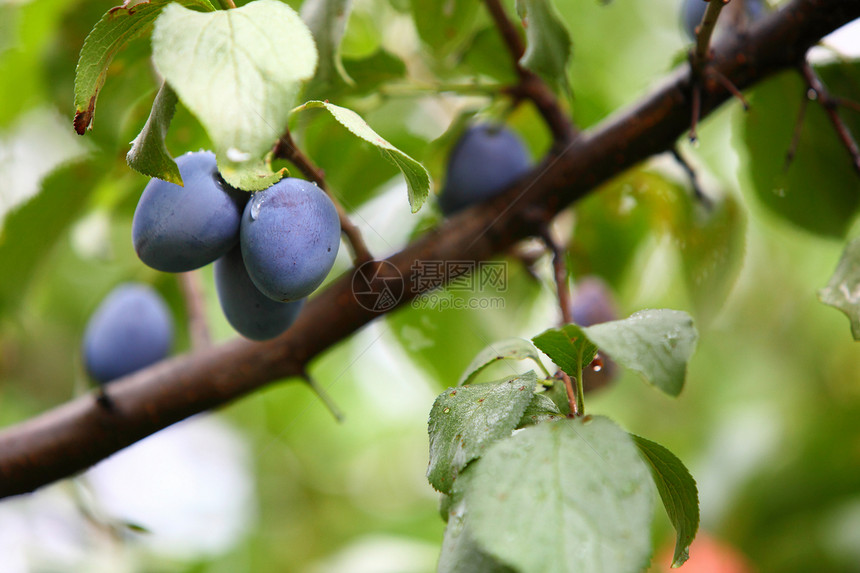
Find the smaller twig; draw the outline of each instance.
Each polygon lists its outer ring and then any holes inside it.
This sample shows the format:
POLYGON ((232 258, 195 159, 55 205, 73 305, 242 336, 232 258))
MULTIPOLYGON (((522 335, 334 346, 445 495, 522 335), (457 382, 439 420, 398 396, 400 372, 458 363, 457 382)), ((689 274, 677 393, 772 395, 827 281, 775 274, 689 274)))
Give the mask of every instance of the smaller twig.
POLYGON ((709 0, 702 22, 697 29, 696 45, 693 54, 692 60, 694 71, 700 74, 710 60, 710 44, 720 13, 729 0, 709 0))
POLYGON ((500 1, 498 0, 485 0, 485 4, 489 13, 501 35, 505 45, 510 53, 519 71, 520 68, 519 61, 522 57, 525 51, 525 46, 517 29, 508 17, 500 1))
POLYGON ((218 2, 222 9, 234 9, 237 7, 233 0, 218 0, 218 2))
POLYGON ((211 338, 206 312, 203 290, 199 275, 194 271, 177 273, 180 289, 184 299, 188 320, 189 332, 192 349, 198 350, 211 346, 211 338))
POLYGON ((846 107, 856 112, 860 113, 860 103, 854 101, 849 99, 841 98, 843 97, 833 96, 831 93, 831 96, 838 106, 846 107))
POLYGON ((801 100, 793 132, 791 143, 786 153, 783 171, 787 172, 796 155, 800 139, 805 116, 809 101, 809 99, 804 93, 804 96, 801 100))
POLYGON ((749 111, 750 105, 739 89, 724 75, 714 68, 710 67, 708 73, 708 75, 713 77, 730 93, 741 102, 745 111, 749 111))
POLYGON ((569 324, 573 322, 571 311, 571 302, 570 291, 568 281, 567 269, 564 257, 564 251, 555 241, 552 236, 548 226, 544 225, 541 228, 541 236, 547 247, 553 255, 553 260, 554 276, 557 289, 557 295, 561 312, 562 324, 569 324))
POLYGON ((700 80, 694 78, 694 82, 692 86, 692 103, 691 124, 688 138, 691 143, 695 143, 697 140, 697 129, 701 108, 701 85, 700 80))
POLYGON ((693 190, 694 195, 698 201, 708 208, 713 207, 710 199, 703 191, 701 187, 695 170, 683 156, 677 146, 673 146, 670 151, 670 152, 674 158, 684 170, 688 177, 693 190))
POLYGON ((860 172, 860 149, 849 129, 838 113, 839 100, 831 95, 822 81, 807 60, 800 64, 800 71, 809 89, 813 91, 817 100, 826 112, 839 138, 851 157, 852 163, 856 171, 860 172))
POLYGON ((316 395, 320 398, 324 405, 330 412, 337 422, 343 422, 344 416, 333 400, 323 388, 305 371, 301 376, 316 395))
POLYGON ((357 267, 374 259, 363 239, 360 230, 351 220, 339 200, 333 194, 326 184, 324 174, 295 144, 288 129, 283 134, 273 148, 273 157, 290 161, 307 177, 316 184, 329 196, 336 208, 339 218, 342 232, 348 241, 353 251, 353 263, 357 267))
POLYGON ((560 370, 558 374, 561 378, 564 384, 568 400, 570 411, 570 418, 581 416, 578 406, 571 378, 567 373, 562 370, 560 370))

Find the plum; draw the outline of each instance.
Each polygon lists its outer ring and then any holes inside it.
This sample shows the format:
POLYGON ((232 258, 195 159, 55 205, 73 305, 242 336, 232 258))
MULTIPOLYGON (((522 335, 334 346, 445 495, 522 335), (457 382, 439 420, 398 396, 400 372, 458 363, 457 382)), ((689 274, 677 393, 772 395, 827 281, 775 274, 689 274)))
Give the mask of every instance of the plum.
MULTIPOLYGON (((610 289, 602 279, 595 277, 586 277, 578 281, 575 292, 570 304, 571 317, 578 326, 589 326, 618 319, 618 312, 615 306, 610 289)), ((585 388, 591 390, 604 386, 613 380, 618 375, 618 365, 602 352, 599 355, 601 362, 599 369, 587 368, 583 370, 583 384, 585 388)))
POLYGON ((339 248, 341 228, 337 210, 327 195, 317 186, 301 179, 285 178, 267 189, 254 193, 244 211, 240 228, 240 242, 243 259, 249 275, 255 286, 268 297, 277 301, 296 301, 309 295, 321 284, 333 266, 339 248))
POLYGON ((210 152, 202 151, 185 154, 176 160, 185 187, 153 178, 144 189, 134 214, 132 229, 132 237, 135 250, 142 261, 152 268, 167 272, 185 272, 201 267, 212 262, 224 254, 238 242, 241 214, 249 194, 232 188, 224 182, 217 170, 215 155, 210 152))
POLYGON ((226 318, 235 330, 247 338, 260 341, 273 338, 284 332, 295 320, 304 303, 304 299, 291 302, 278 302, 261 293, 253 283, 248 274, 242 258, 241 248, 237 245, 226 254, 217 260, 214 265, 215 284, 220 304, 226 318))
POLYGON ((528 153, 521 140, 514 132, 502 125, 488 124, 479 124, 470 127, 463 134, 453 148, 448 161, 446 182, 439 196, 439 205, 443 213, 448 216, 469 206, 483 201, 500 193, 526 173, 531 168, 528 153))
POLYGON ((97 308, 87 324, 83 339, 82 350, 85 369, 90 376, 101 384, 110 382, 164 359, 168 354, 173 342, 173 323, 168 307, 160 295, 148 285, 137 283, 123 283, 112 290, 97 308))

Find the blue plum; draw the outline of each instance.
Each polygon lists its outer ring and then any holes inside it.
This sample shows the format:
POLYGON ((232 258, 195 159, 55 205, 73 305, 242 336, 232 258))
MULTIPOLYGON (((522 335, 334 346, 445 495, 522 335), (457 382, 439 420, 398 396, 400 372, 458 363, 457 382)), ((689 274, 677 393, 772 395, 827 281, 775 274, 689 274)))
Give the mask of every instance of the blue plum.
POLYGON ((333 266, 339 248, 341 228, 337 210, 327 195, 317 186, 307 181, 293 178, 285 178, 267 189, 253 194, 244 211, 240 229, 240 243, 243 257, 249 276, 258 289, 271 299, 278 301, 296 301, 309 295, 321 284, 333 266))
POLYGON ((439 196, 439 204, 443 213, 447 216, 498 194, 529 171, 530 163, 528 153, 521 140, 514 132, 502 125, 488 124, 478 124, 467 129, 452 149, 447 166, 447 174, 445 186, 439 196))
MULTIPOLYGON (((596 277, 586 277, 578 281, 574 295, 571 300, 570 309, 573 321, 580 326, 589 326, 618 319, 618 313, 610 290, 604 281, 596 277)), ((592 390, 606 385, 616 378, 619 370, 619 366, 601 351, 600 356, 602 363, 598 369, 592 368, 586 368, 583 372, 583 384, 586 389, 592 390)))
POLYGON ((297 317, 304 303, 304 299, 291 302, 279 302, 271 299, 259 291, 253 283, 248 274, 242 256, 241 249, 238 245, 214 263, 215 284, 220 304, 226 318, 235 330, 247 338, 254 340, 265 340, 273 338, 287 330, 297 317))
POLYGON ((185 154, 176 160, 185 187, 153 178, 144 189, 133 218, 132 237, 135 250, 142 261, 150 267, 167 272, 185 272, 201 267, 212 262, 224 254, 237 243, 241 216, 248 194, 229 187, 219 175, 214 153, 202 151, 185 154))
POLYGON ((82 347, 84 365, 88 374, 98 382, 103 384, 124 376, 164 359, 168 354, 173 342, 173 323, 167 305, 158 293, 147 285, 138 283, 124 283, 112 290, 92 315, 86 327, 82 347))

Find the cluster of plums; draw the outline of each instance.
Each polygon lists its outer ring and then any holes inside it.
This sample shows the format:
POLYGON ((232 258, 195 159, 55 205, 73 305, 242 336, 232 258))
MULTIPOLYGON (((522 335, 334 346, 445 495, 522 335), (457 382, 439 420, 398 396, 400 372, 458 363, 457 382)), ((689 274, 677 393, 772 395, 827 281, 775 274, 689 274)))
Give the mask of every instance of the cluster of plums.
MULTIPOLYGON (((135 211, 132 226, 133 245, 140 259, 151 268, 167 272, 187 272, 214 262, 215 283, 220 305, 229 323, 242 335, 253 340, 267 340, 284 332, 295 320, 306 298, 322 283, 334 264, 340 241, 340 223, 336 207, 319 187, 301 179, 287 178, 262 191, 249 194, 229 187, 219 174, 213 153, 203 151, 185 154, 177 159, 184 187, 154 178, 146 185, 135 211)), ((172 339, 169 317, 156 293, 141 285, 122 285, 109 295, 91 318, 84 340, 85 367, 101 383, 117 377, 116 373, 124 369, 106 365, 124 361, 134 367, 120 373, 124 375, 165 357, 172 339), (148 328, 152 341, 140 341, 148 328)))

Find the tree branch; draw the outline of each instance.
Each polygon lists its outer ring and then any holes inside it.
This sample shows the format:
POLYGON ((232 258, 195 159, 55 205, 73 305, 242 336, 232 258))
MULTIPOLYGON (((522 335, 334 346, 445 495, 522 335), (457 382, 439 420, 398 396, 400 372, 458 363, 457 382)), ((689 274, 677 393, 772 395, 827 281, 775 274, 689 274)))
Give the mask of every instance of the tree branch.
MULTIPOLYGON (((204 410, 222 406, 274 380, 302 375, 309 361, 380 315, 358 304, 351 291, 352 273, 347 273, 309 301, 294 325, 281 337, 261 344, 241 339, 171 359, 112 383, 109 388, 114 409, 99 408, 93 394, 84 396, 0 432, 0 497, 23 493, 79 472, 126 446, 169 425, 204 410)), ((405 277, 402 306, 420 293, 411 279, 411 266, 418 260, 485 260, 503 251, 520 239, 537 234, 543 218, 533 216, 536 209, 545 216, 555 214, 608 179, 655 154, 669 150, 688 128, 691 109, 690 98, 691 69, 685 65, 668 76, 657 90, 571 141, 566 148, 554 150, 524 181, 501 196, 463 212, 386 260, 405 277)), ((743 39, 728 37, 713 47, 713 66, 741 89, 801 61, 809 47, 831 31, 860 16, 860 3, 855 0, 793 0, 778 12, 755 24, 743 39)), ((702 114, 708 114, 732 95, 718 84, 702 90, 702 114)))

